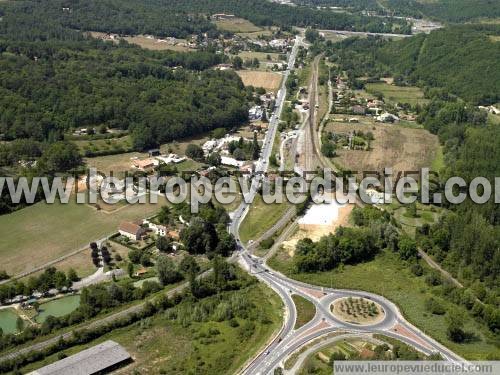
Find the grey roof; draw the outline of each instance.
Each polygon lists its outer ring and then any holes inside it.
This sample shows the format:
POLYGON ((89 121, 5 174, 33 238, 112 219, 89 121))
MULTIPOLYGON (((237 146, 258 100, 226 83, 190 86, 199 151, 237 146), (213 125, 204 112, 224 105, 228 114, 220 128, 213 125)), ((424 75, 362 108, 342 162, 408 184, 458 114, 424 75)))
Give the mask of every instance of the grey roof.
POLYGON ((29 375, 49 375, 89 375, 97 373, 122 362, 131 359, 130 355, 121 345, 111 340, 105 342, 87 349, 49 365, 41 368, 30 373, 29 375))

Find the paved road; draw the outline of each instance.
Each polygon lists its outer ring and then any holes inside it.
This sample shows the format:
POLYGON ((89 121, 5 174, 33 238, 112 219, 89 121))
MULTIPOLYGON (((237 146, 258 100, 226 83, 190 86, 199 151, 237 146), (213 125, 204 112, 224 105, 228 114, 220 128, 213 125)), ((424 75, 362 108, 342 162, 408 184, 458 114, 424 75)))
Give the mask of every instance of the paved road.
MULTIPOLYGON (((253 179, 250 191, 247 195, 249 199, 244 200, 235 212, 230 228, 231 233, 237 238, 240 264, 252 274, 272 288, 282 298, 285 308, 285 314, 283 326, 279 333, 262 352, 249 362, 242 372, 244 374, 268 374, 283 363, 290 355, 303 346, 320 337, 335 332, 347 332, 359 334, 368 333, 378 333, 396 338, 404 342, 427 355, 434 353, 439 353, 446 359, 453 361, 463 361, 463 359, 422 332, 405 320, 396 305, 383 297, 368 292, 349 290, 340 290, 315 286, 293 280, 269 268, 265 263, 265 259, 251 255, 239 239, 239 228, 258 189, 261 179, 259 173, 266 172, 273 138, 276 132, 277 118, 282 111, 277 110, 270 123, 271 125, 265 141, 262 156, 257 165, 257 174, 253 179), (364 298, 375 302, 382 307, 384 314, 383 320, 376 323, 363 326, 342 321, 334 317, 330 311, 330 307, 336 300, 348 297, 364 298), (293 293, 299 295, 313 303, 316 308, 316 314, 312 320, 298 329, 294 329, 297 311, 292 298, 293 293)), ((314 142, 312 137, 315 130, 315 109, 313 105, 317 98, 317 84, 312 83, 310 95, 311 113, 312 117, 304 133, 309 136, 307 147, 314 151, 314 142)), ((278 107, 282 108, 285 95, 285 87, 283 86, 278 97, 278 107)), ((290 57, 292 62, 300 41, 298 38, 290 57)), ((317 82, 317 69, 313 69, 313 80, 317 82)), ((311 162, 306 160, 304 167, 311 162)), ((289 62, 289 67, 295 65, 289 62)))

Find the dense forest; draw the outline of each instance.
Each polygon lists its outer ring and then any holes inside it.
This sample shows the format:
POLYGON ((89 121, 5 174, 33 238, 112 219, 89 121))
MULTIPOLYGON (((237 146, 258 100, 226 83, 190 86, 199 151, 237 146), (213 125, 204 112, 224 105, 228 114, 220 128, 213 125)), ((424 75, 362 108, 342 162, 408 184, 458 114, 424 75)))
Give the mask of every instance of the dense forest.
POLYGON ((103 124, 110 128, 127 129, 131 131, 135 148, 142 149, 176 138, 217 128, 234 126, 246 120, 245 95, 241 81, 234 73, 206 70, 211 66, 224 61, 224 57, 210 52, 182 53, 146 51, 124 43, 116 45, 99 41, 85 36, 49 19, 39 19, 37 13, 30 13, 31 7, 23 8, 18 4, 14 6, 3 6, 3 19, 0 23, 0 92, 0 132, 6 140, 29 138, 39 141, 53 141, 62 139, 63 132, 75 127, 97 126, 103 124))
POLYGON ((208 20, 211 14, 223 12, 233 14, 248 19, 257 25, 266 26, 274 25, 289 28, 293 26, 305 27, 310 26, 327 29, 339 29, 378 32, 390 32, 411 33, 411 26, 407 21, 400 19, 380 19, 345 13, 339 13, 307 7, 292 7, 263 0, 168 0, 144 0, 140 1, 124 0, 88 0, 52 0, 48 1, 24 1, 12 6, 25 13, 28 13, 38 19, 50 20, 67 28, 78 30, 110 32, 122 34, 150 34, 161 36, 185 37, 191 34, 199 34, 203 32, 215 32, 215 25, 208 20))
POLYGON ((500 2, 493 0, 438 0, 434 1, 410 0, 384 0, 385 8, 399 15, 406 16, 423 17, 423 16, 442 21, 456 23, 464 22, 480 18, 493 18, 500 17, 500 2))
POLYGON ((500 35, 500 28, 493 26, 482 26, 469 25, 440 29, 427 35, 423 34, 400 41, 388 41, 374 37, 366 39, 348 39, 338 44, 331 45, 327 52, 331 60, 337 63, 353 78, 367 75, 373 78, 384 76, 396 76, 398 82, 426 87, 440 87, 451 93, 475 104, 492 104, 500 101, 500 44, 491 39, 489 35, 500 35))
POLYGON ((315 27, 321 29, 335 29, 376 32, 397 32, 411 34, 411 26, 407 21, 399 19, 390 19, 374 18, 346 13, 339 13, 328 10, 319 10, 304 6, 294 7, 272 3, 266 0, 173 0, 168 3, 175 9, 186 12, 193 12, 211 14, 221 12, 230 13, 249 20, 254 23, 261 26, 269 26, 274 25, 288 28, 292 26, 305 27, 315 27))
POLYGON ((294 3, 302 5, 328 7, 335 7, 344 8, 351 11, 364 11, 362 10, 374 11, 381 15, 389 15, 407 17, 409 16, 417 18, 429 18, 443 22, 456 23, 460 23, 481 18, 493 18, 500 17, 500 2, 493 0, 435 0, 431 1, 415 0, 384 0, 380 1, 374 0, 293 0, 294 3))

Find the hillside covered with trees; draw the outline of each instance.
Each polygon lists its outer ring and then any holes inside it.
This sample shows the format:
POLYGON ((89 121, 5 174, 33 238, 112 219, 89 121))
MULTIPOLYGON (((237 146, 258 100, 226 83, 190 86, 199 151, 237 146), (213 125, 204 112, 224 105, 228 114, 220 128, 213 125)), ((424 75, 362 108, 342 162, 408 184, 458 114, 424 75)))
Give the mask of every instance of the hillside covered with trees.
POLYGON ((183 53, 147 51, 123 42, 117 45, 96 40, 68 28, 63 22, 57 23, 55 19, 39 18, 41 5, 32 9, 33 4, 24 7, 19 3, 2 5, 3 20, 0 24, 0 132, 5 140, 28 138, 41 142, 61 140, 65 132, 72 128, 104 125, 112 129, 123 129, 131 132, 135 148, 139 150, 180 137, 187 136, 216 128, 234 126, 246 120, 245 95, 241 81, 233 72, 220 72, 206 69, 226 60, 223 56, 210 52, 183 53))
POLYGON ((385 4, 385 9, 389 9, 397 14, 406 16, 410 15, 416 17, 427 17, 447 22, 455 23, 459 23, 481 18, 493 18, 500 17, 500 2, 492 0, 436 0, 432 1, 414 0, 387 0, 380 2, 385 4))
POLYGON ((382 76, 395 76, 397 83, 416 85, 423 87, 439 87, 450 93, 476 104, 492 104, 500 101, 500 90, 498 84, 500 80, 500 44, 492 40, 490 35, 500 35, 500 28, 493 26, 466 25, 440 29, 427 35, 423 34, 400 41, 388 41, 374 37, 366 39, 348 39, 338 44, 332 45, 328 52, 330 59, 335 62, 353 78, 367 75, 372 78, 378 78, 382 76))

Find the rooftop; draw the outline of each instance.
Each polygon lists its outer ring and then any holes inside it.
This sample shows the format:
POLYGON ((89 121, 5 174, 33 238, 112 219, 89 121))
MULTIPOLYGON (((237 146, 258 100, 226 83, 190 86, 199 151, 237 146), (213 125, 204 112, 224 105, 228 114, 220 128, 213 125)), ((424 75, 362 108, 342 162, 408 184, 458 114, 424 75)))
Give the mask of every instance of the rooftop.
POLYGON ((68 374, 77 375, 88 375, 100 373, 104 370, 108 369, 131 359, 130 354, 120 345, 113 341, 109 340, 101 344, 97 345, 49 365, 41 368, 30 373, 30 375, 64 375, 68 374))

